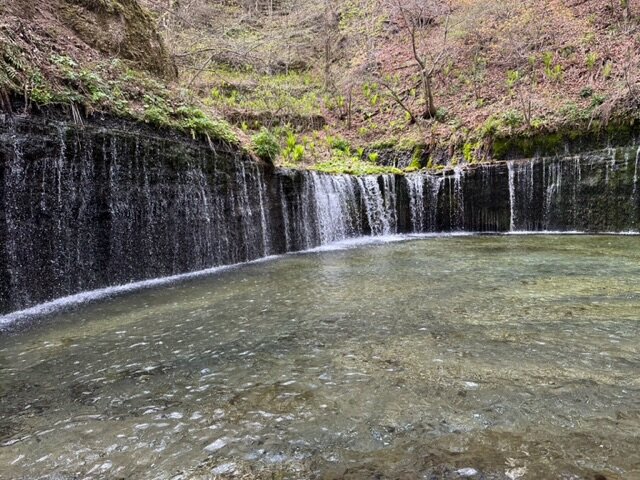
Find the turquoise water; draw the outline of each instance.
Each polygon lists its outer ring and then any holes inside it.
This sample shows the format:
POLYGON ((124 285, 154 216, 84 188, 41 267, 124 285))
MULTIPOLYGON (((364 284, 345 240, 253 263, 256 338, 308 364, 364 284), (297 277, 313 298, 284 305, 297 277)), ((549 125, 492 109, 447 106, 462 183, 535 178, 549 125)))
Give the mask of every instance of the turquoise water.
POLYGON ((513 479, 517 478, 640 479, 640 347, 640 237, 601 236, 470 236, 428 238, 290 255, 159 288, 152 288, 49 315, 0 339, 0 478, 163 478, 458 478, 513 479))

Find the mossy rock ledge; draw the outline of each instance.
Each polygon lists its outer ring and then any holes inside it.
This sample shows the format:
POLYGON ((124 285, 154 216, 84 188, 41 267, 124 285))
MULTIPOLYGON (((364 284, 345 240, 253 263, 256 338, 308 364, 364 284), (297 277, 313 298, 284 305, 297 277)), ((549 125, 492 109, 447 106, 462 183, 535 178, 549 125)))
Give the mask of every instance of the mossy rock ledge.
POLYGON ((543 132, 534 134, 505 136, 498 136, 492 139, 491 146, 492 158, 496 160, 506 160, 539 157, 550 157, 560 155, 571 154, 610 147, 623 146, 636 144, 640 138, 640 123, 634 119, 613 122, 605 126, 593 125, 582 128, 578 127, 561 129, 555 132, 543 132))
POLYGON ((61 16, 65 23, 71 27, 80 39, 92 47, 106 54, 110 54, 133 61, 148 71, 158 74, 164 77, 172 78, 177 75, 176 67, 171 61, 160 36, 156 30, 153 19, 135 0, 60 0, 60 10, 61 16))

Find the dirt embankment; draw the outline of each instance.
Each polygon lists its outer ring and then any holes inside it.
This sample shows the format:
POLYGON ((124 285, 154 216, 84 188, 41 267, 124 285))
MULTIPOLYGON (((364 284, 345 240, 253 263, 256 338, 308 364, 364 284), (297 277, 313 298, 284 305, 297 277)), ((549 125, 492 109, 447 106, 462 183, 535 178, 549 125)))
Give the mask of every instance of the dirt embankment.
POLYGON ((10 92, 17 92, 27 95, 45 85, 52 87, 65 84, 73 90, 68 78, 62 78, 60 63, 71 62, 82 67, 98 62, 119 59, 128 61, 132 67, 166 79, 174 79, 177 75, 176 68, 166 51, 163 41, 156 30, 152 17, 134 0, 55 0, 48 2, 33 2, 29 0, 4 0, 0 6, 0 89, 10 92))

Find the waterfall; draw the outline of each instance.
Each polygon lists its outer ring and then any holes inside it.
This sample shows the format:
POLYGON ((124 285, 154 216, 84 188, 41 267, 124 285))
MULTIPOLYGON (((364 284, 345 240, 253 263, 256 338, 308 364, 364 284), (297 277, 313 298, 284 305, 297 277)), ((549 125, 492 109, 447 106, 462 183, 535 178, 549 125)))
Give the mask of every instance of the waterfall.
POLYGON ((454 220, 452 224, 455 230, 461 231, 464 230, 464 205, 463 182, 463 171, 461 166, 456 166, 454 169, 454 208, 455 208, 453 216, 454 220))
POLYGON ((285 232, 287 250, 311 248, 320 245, 368 234, 375 235, 387 235, 397 232, 398 206, 395 178, 390 175, 355 177, 347 175, 327 175, 309 171, 294 174, 282 175, 278 189, 280 197, 279 204, 285 232))
POLYGON ((278 189, 279 187, 280 207, 282 214, 284 235, 285 241, 285 247, 286 251, 293 251, 292 238, 291 229, 290 218, 291 213, 289 208, 289 204, 285 195, 283 182, 279 182, 278 189))
MULTIPOLYGON (((383 235, 388 235, 395 232, 394 213, 390 210, 395 203, 395 193, 388 185, 384 192, 384 196, 378 181, 378 177, 372 176, 358 177, 358 180, 364 201, 368 222, 372 235, 376 236, 383 235)), ((388 175, 384 175, 383 180, 387 186, 388 175)))
POLYGON ((249 195, 249 178, 247 178, 245 164, 241 162, 240 167, 236 172, 236 184, 240 187, 237 198, 237 210, 242 228, 243 235, 241 244, 244 250, 243 257, 245 261, 249 259, 251 248, 255 247, 256 243, 252 233, 254 230, 254 225, 253 212, 249 195))
POLYGON ((510 215, 510 231, 512 232, 516 231, 515 225, 516 223, 516 218, 515 214, 516 204, 515 173, 516 166, 514 161, 510 161, 507 163, 508 169, 509 195, 510 215))
POLYGON ((581 165, 581 160, 579 156, 576 156, 573 163, 573 170, 572 175, 577 181, 571 182, 571 185, 573 193, 572 199, 573 221, 573 228, 576 229, 579 223, 579 209, 580 211, 578 200, 579 195, 579 191, 581 184, 581 174, 582 170, 581 165))
POLYGON ((609 183, 610 174, 610 170, 614 169, 616 164, 616 154, 617 152, 615 148, 610 148, 607 149, 607 150, 609 158, 609 162, 605 163, 606 170, 605 171, 605 185, 608 185, 609 183))
POLYGON ((382 175, 384 190, 383 195, 385 215, 388 220, 388 231, 383 234, 393 234, 397 233, 397 197, 395 179, 394 175, 382 175))
MULTIPOLYGON (((32 303, 29 289, 22 283, 28 280, 23 277, 25 273, 21 268, 25 260, 20 240, 22 235, 31 233, 22 229, 28 226, 19 221, 21 216, 19 199, 23 193, 24 186, 25 166, 21 140, 13 143, 13 160, 5 173, 5 199, 6 238, 5 243, 6 266, 9 276, 9 284, 5 288, 7 295, 13 297, 16 304, 25 305, 32 303)), ((43 178, 42 185, 42 200, 39 206, 43 212, 46 208, 46 199, 44 192, 47 186, 43 178)))
POLYGON ((537 206, 537 202, 547 197, 543 194, 538 194, 538 190, 535 178, 537 170, 546 181, 547 175, 545 174, 546 166, 546 162, 533 159, 526 161, 511 161, 507 162, 508 176, 509 216, 509 228, 511 232, 524 231, 534 231, 540 229, 541 215, 544 208, 537 206))
POLYGON ((532 159, 465 168, 433 174, 349 176, 282 170, 252 161, 248 156, 219 145, 214 153, 207 144, 104 130, 22 119, 11 125, 0 124, 1 205, 0 218, 0 249, 5 252, 0 264, 0 311, 14 310, 80 291, 184 273, 317 246, 365 235, 382 236, 398 233, 452 231, 529 231, 552 230, 620 231, 636 230, 640 222, 640 148, 603 150, 570 157, 532 159))
POLYGON ((562 164, 557 162, 549 162, 545 169, 546 171, 545 178, 547 183, 546 184, 544 208, 543 213, 543 224, 545 229, 550 229, 552 217, 556 210, 554 207, 560 203, 562 192, 562 164))
POLYGON ((634 198, 638 199, 638 167, 640 160, 640 147, 637 148, 635 159, 635 163, 633 181, 633 194, 634 198))
POLYGON ((428 176, 430 183, 428 209, 429 231, 434 232, 438 231, 437 219, 439 198, 444 184, 444 176, 428 176))
POLYGON ((255 165, 255 174, 258 185, 258 193, 260 213, 263 251, 263 256, 267 256, 271 254, 270 236, 270 232, 266 210, 266 199, 267 195, 266 190, 266 185, 262 178, 259 166, 255 165))
POLYGON ((409 193, 411 221, 412 230, 415 232, 421 232, 425 231, 425 219, 424 196, 424 192, 425 176, 418 174, 413 174, 405 176, 405 179, 409 193))
POLYGON ((353 179, 347 175, 331 176, 310 173, 309 178, 313 185, 315 213, 319 236, 319 243, 324 244, 345 239, 354 236, 359 233, 355 227, 356 220, 353 213, 350 209, 356 202, 353 179))

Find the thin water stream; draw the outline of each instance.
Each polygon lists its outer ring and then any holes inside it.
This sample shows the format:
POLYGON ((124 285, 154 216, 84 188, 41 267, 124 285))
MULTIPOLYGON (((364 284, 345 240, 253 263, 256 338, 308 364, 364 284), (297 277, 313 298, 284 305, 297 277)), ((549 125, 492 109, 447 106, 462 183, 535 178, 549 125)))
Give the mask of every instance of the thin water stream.
POLYGON ((42 318, 20 332, 0 335, 0 479, 134 478, 138 479, 239 478, 336 478, 640 479, 640 347, 640 237, 599 236, 470 236, 429 238, 291 255, 159 288, 131 293, 42 318))

